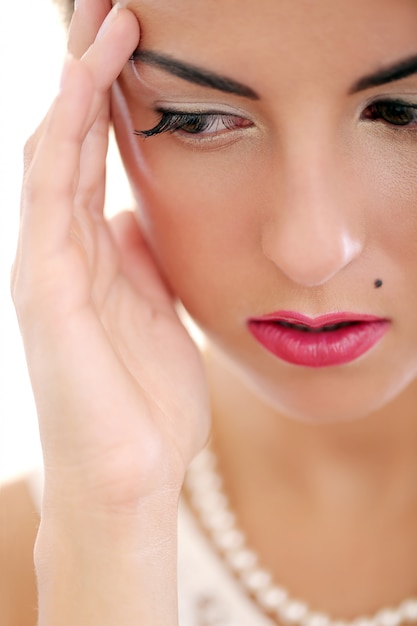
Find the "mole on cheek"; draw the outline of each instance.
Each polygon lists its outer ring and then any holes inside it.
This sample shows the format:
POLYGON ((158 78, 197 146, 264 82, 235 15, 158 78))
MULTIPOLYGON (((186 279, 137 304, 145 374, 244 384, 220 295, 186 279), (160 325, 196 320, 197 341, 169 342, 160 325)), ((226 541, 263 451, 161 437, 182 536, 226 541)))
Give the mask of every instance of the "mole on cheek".
POLYGON ((379 288, 383 285, 383 281, 380 279, 376 279, 374 282, 374 284, 375 288, 379 288))

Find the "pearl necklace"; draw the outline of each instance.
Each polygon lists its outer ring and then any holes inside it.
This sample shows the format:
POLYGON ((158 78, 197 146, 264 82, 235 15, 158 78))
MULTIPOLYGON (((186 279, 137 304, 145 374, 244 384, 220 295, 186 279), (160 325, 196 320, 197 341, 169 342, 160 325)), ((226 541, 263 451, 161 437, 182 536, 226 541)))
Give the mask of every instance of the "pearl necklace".
POLYGON ((216 548, 245 592, 252 598, 261 611, 276 621, 285 623, 289 626, 399 626, 404 623, 417 623, 417 596, 403 601, 397 608, 383 608, 371 617, 359 617, 350 621, 336 620, 325 614, 312 611, 305 602, 290 597, 288 590, 273 583, 270 573, 258 565, 257 555, 247 546, 244 534, 236 525, 235 517, 230 509, 226 495, 222 492, 222 481, 216 469, 216 458, 212 451, 204 449, 190 466, 185 484, 192 506, 198 515, 202 525, 216 548))

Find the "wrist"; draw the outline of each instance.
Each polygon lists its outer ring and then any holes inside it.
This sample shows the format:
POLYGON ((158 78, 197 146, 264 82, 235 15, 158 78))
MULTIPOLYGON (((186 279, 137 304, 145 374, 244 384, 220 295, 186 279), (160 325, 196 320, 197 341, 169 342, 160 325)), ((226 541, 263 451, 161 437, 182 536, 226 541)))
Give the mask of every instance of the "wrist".
POLYGON ((177 511, 165 506, 161 507, 144 508, 135 519, 105 518, 101 516, 68 520, 64 521, 57 516, 42 520, 35 549, 35 561, 38 580, 39 602, 39 626, 49 626, 58 623, 63 626, 114 626, 124 626, 130 624, 175 625, 177 617, 176 561, 177 511))

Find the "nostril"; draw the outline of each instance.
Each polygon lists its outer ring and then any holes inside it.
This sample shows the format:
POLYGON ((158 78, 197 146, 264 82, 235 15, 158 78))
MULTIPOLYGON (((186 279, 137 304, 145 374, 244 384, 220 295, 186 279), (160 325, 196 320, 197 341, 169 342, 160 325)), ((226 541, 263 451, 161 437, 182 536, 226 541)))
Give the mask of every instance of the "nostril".
POLYGON ((290 223, 283 227, 269 225, 263 234, 262 245, 264 255, 289 279, 296 284, 306 287, 315 287, 324 284, 341 271, 360 255, 362 248, 361 242, 351 237, 343 226, 337 227, 330 224, 328 229, 321 229, 317 223, 314 228, 309 228, 307 224, 294 223, 290 223))

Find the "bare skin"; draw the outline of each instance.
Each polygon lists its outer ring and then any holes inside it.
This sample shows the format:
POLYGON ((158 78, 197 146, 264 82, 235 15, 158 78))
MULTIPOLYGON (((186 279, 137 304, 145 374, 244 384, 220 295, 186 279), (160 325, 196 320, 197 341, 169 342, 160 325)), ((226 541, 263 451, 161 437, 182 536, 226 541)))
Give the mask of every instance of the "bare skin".
POLYGON ((35 626, 37 622, 37 598, 36 583, 33 562, 33 548, 39 523, 39 515, 31 498, 26 481, 20 480, 10 484, 4 485, 0 488, 0 560, 2 564, 0 571, 0 604, 2 608, 0 616, 0 626, 35 626))
POLYGON ((143 208, 138 218, 170 286, 210 338, 206 367, 210 382, 216 447, 237 515, 269 569, 294 592, 318 608, 345 617, 366 614, 414 593, 417 576, 416 501, 416 338, 414 277, 416 172, 413 166, 416 134, 401 135, 381 122, 360 125, 361 114, 369 103, 383 96, 416 98, 416 76, 351 94, 351 88, 360 78, 415 53, 416 11, 413 2, 354 3, 262 2, 255 11, 251 2, 224 2, 221 13, 214 2, 180 0, 176 3, 130 2, 144 29, 143 47, 231 77, 259 93, 255 101, 190 84, 144 63, 126 67, 115 91, 113 114, 121 151, 134 190, 143 208), (291 367, 253 344, 244 324, 248 316, 280 309, 301 311, 313 316, 336 309, 372 312, 393 319, 393 330, 377 350, 347 367, 312 370, 291 367), (138 141, 131 131, 153 127, 153 102, 184 109, 223 108, 255 122, 248 132, 220 135, 207 147, 198 136, 168 135, 138 141), (376 293, 372 278, 382 275, 385 287, 376 293))
POLYGON ((176 316, 169 293, 165 289, 131 217, 123 215, 110 227, 103 219, 104 159, 107 144, 108 90, 138 42, 138 25, 130 11, 113 12, 94 45, 89 47, 107 11, 103 2, 81 4, 70 34, 70 50, 76 58, 86 51, 81 61, 71 58, 65 67, 61 89, 44 122, 28 145, 26 181, 22 212, 22 235, 14 271, 13 290, 24 339, 40 417, 46 472, 44 507, 35 555, 39 587, 39 624, 87 624, 176 623, 175 562, 176 505, 186 466, 207 437, 207 398, 198 353, 176 316), (143 355, 158 352, 157 342, 166 359, 165 378, 143 362, 143 355), (132 604, 118 602, 112 607, 112 593, 134 595, 134 589, 143 589, 144 595, 132 604), (171 389, 165 407, 159 388, 169 382, 171 389), (184 380, 193 379, 194 397, 185 392, 184 380), (76 364, 81 357, 89 374, 88 382, 76 364), (170 369, 167 345, 171 345, 175 358, 170 369), (44 184, 54 170, 61 172, 51 184, 44 184), (178 367, 177 354, 182 352, 184 368, 178 367), (110 560, 114 565, 110 570, 103 565, 110 560), (104 397, 99 389, 113 390, 104 397), (97 356, 104 366, 97 369, 97 356), (130 339, 137 336, 137 346, 130 339))
POLYGON ((380 97, 417 101, 416 76, 353 93, 351 87, 364 76, 416 53, 417 11, 412 0, 356 3, 261 0, 256 11, 251 0, 225 2, 220 13, 215 0, 133 1, 107 18, 105 30, 95 36, 111 6, 101 0, 80 0, 71 28, 68 46, 73 56, 65 67, 61 89, 46 118, 28 143, 21 230, 12 286, 38 408, 46 474, 44 506, 36 550, 41 625, 176 624, 175 550, 177 502, 187 465, 208 438, 210 411, 213 418, 213 439, 233 504, 250 539, 276 578, 315 607, 347 618, 369 613, 414 593, 417 576, 416 502, 417 374, 415 199, 417 192, 414 121, 405 129, 380 118, 368 122, 363 112, 380 97), (291 366, 270 355, 250 338, 245 321, 250 315, 291 308, 313 316, 334 310, 357 310, 390 318, 391 330, 375 350, 347 366, 313 370, 291 366), (225 108, 230 116, 252 123, 242 130, 221 128, 207 143, 179 132, 143 140, 131 131, 149 129, 157 122, 156 103, 225 108), (139 45, 227 75, 260 94, 256 100, 197 86, 149 66, 126 62, 139 45), (110 102, 119 146, 141 210, 108 223, 103 219, 104 168, 110 102), (205 331, 210 343, 203 360, 176 315, 177 296, 205 331), (384 288, 375 292, 373 280, 381 275, 384 288))

